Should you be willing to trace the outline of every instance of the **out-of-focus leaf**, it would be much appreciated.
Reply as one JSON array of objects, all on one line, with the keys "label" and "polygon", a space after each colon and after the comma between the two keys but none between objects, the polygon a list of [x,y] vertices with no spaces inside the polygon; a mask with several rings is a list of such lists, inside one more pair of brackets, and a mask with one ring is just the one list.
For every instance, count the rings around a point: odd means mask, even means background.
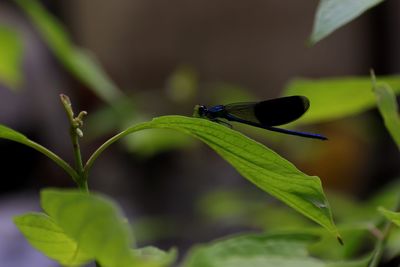
[{"label": "out-of-focus leaf", "polygon": [[197,212],[205,219],[213,224],[217,223],[225,227],[228,225],[246,227],[250,227],[260,229],[279,229],[281,230],[296,227],[311,226],[312,222],[282,204],[275,201],[272,203],[266,202],[265,196],[255,197],[253,193],[244,192],[236,190],[227,190],[222,189],[214,191],[202,196],[197,203]]},{"label": "out-of-focus leaf", "polygon": [[99,138],[100,137],[111,134],[117,130],[122,128],[122,126],[130,125],[136,122],[141,122],[146,120],[146,118],[141,118],[137,108],[137,105],[134,98],[130,97],[126,97],[117,100],[113,102],[113,105],[102,105],[99,109],[92,112],[90,114],[85,120],[85,137],[91,139]]},{"label": "out-of-focus leaf", "polygon": [[169,98],[176,102],[183,102],[190,101],[195,95],[197,91],[198,83],[198,76],[196,71],[192,67],[184,65],[178,68],[169,78],[167,82],[167,91]]},{"label": "out-of-focus leaf", "polygon": [[148,246],[148,247],[141,248],[139,249],[135,249],[134,252],[136,256],[148,262],[146,266],[150,267],[154,266],[155,267],[160,267],[169,266],[175,261],[177,256],[177,252],[176,249],[172,249],[167,252],[152,246]]},{"label": "out-of-focus leaf", "polygon": [[386,245],[386,253],[388,258],[390,259],[400,255],[400,228],[396,228],[392,229],[389,236],[388,237]]},{"label": "out-of-focus leaf", "polygon": [[246,88],[236,85],[225,83],[221,82],[209,85],[210,97],[214,101],[214,104],[227,104],[231,103],[238,102],[257,101],[257,98],[249,92]]},{"label": "out-of-focus leaf", "polygon": [[352,223],[343,225],[339,224],[337,225],[342,236],[345,241],[343,245],[338,246],[336,240],[319,229],[310,229],[310,232],[316,234],[320,237],[319,241],[312,244],[308,248],[311,254],[325,260],[336,261],[341,261],[353,259],[365,250],[372,251],[374,245],[376,240],[371,236],[371,229],[375,226],[371,223],[367,222],[361,222],[357,223]]},{"label": "out-of-focus leaf", "polygon": [[376,213],[376,208],[380,206],[382,206],[386,208],[386,209],[390,209],[395,208],[396,205],[398,200],[400,188],[400,180],[395,178],[394,182],[392,182],[388,184],[381,189],[365,203],[364,204],[365,207],[371,210]]},{"label": "out-of-focus leaf", "polygon": [[41,204],[43,209],[66,234],[78,243],[79,247],[87,253],[92,256],[103,266],[135,266],[139,261],[131,249],[131,245],[133,245],[133,236],[127,223],[123,217],[118,207],[110,200],[104,197],[96,195],[84,193],[76,190],[63,190],[47,189],[41,191]]},{"label": "out-of-focus leaf", "polygon": [[29,213],[14,217],[14,222],[18,228],[32,246],[44,254],[48,257],[57,261],[62,265],[71,266],[79,266],[94,259],[94,257],[86,253],[80,248],[76,242],[66,235],[62,229],[48,216],[42,213]]},{"label": "out-of-focus leaf", "polygon": [[376,97],[378,109],[384,121],[385,126],[388,131],[397,145],[400,150],[400,120],[398,110],[398,106],[397,102],[396,97],[392,89],[386,84],[377,84],[373,76],[373,87]]},{"label": "out-of-focus leaf", "polygon": [[[303,95],[310,99],[310,107],[306,114],[295,122],[301,124],[322,122],[341,118],[347,116],[355,115],[375,106],[376,100],[371,88],[371,82],[370,77],[345,77],[343,78],[321,79],[298,79],[291,82],[286,88],[283,94],[287,96],[290,95]],[[396,93],[400,92],[400,76],[384,76],[379,79],[390,85]]]},{"label": "out-of-focus leaf", "polygon": [[311,267],[324,265],[321,261],[308,257],[307,246],[318,238],[311,235],[270,235],[266,234],[260,235],[252,234],[248,234],[225,239],[208,244],[195,246],[188,254],[183,265],[185,267],[205,267],[240,266],[251,266],[256,267],[261,266],[265,267],[272,266],[307,266]]},{"label": "out-of-focus leaf", "polygon": [[90,55],[90,54],[77,47],[71,42],[70,38],[63,27],[57,19],[45,10],[41,4],[36,0],[15,0],[18,5],[25,11],[39,31],[50,48],[58,59],[64,66],[68,70],[78,79],[90,88],[96,94],[105,101],[112,103],[114,101],[122,97],[122,94],[118,87],[112,82],[100,66]]},{"label": "out-of-focus leaf", "polygon": [[379,207],[378,209],[380,213],[381,213],[389,220],[395,224],[400,227],[400,212],[397,212],[391,211],[383,207]]},{"label": "out-of-focus leaf", "polygon": [[366,267],[368,258],[356,261],[326,262],[312,257],[308,254],[307,247],[317,239],[316,235],[306,234],[297,234],[291,233],[289,234],[263,234],[259,235],[251,234],[233,237],[213,242],[209,244],[195,246],[188,254],[183,264],[183,267],[226,267],[224,266],[237,267],[249,266],[256,267],[274,267],[278,266],[293,267],[334,267],[338,266],[345,267]]},{"label": "out-of-focus leaf", "polygon": [[164,116],[155,118],[151,121],[135,125],[115,136],[108,141],[96,151],[88,161],[85,167],[85,173],[89,172],[91,167],[96,159],[109,145],[123,137],[140,130],[155,128],[170,129],[179,131],[190,135],[199,139],[208,145],[226,160],[242,175],[261,189],[279,199],[302,214],[323,226],[330,232],[340,238],[333,221],[329,204],[324,194],[319,178],[315,176],[309,176],[301,172],[292,164],[270,149],[238,132],[217,123],[198,118],[192,118],[181,116]]},{"label": "out-of-focus leaf", "polygon": [[23,48],[21,40],[16,31],[8,27],[0,25],[0,83],[2,83],[11,89],[15,90],[19,88],[23,82],[22,67],[22,62]]},{"label": "out-of-focus leaf", "polygon": [[156,129],[151,131],[145,131],[136,133],[135,135],[129,136],[124,140],[125,147],[131,152],[142,157],[148,157],[156,155],[156,154],[177,149],[187,148],[195,144],[191,138],[183,134],[160,129]]},{"label": "out-of-focus leaf", "polygon": [[[92,139],[111,134],[117,130],[122,130],[132,124],[145,121],[148,119],[137,111],[136,106],[133,100],[134,99],[126,98],[114,102],[114,105],[108,105],[95,112],[85,120],[85,129],[85,137]],[[150,157],[163,152],[189,147],[195,144],[191,138],[186,135],[174,132],[163,130],[153,130],[155,131],[138,132],[137,134],[129,136],[123,140],[125,148],[130,152],[142,157]]]},{"label": "out-of-focus leaf", "polygon": [[319,41],[327,36],[337,29],[356,18],[367,10],[376,5],[384,1],[382,0],[320,0],[315,17],[313,29],[311,37],[311,43],[313,44]]},{"label": "out-of-focus leaf", "polygon": [[143,243],[150,244],[162,240],[170,239],[175,237],[180,234],[180,229],[175,219],[171,217],[165,216],[150,216],[152,217],[135,218],[135,220],[132,224],[132,228],[135,234],[135,237],[138,243]]}]

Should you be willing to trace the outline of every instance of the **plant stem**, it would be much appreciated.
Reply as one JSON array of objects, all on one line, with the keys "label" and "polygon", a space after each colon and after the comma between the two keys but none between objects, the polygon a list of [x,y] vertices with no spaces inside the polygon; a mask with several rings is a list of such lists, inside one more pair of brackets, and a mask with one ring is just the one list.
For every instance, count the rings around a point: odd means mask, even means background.
[{"label": "plant stem", "polygon": [[128,128],[128,129],[121,132],[115,135],[109,139],[98,148],[90,157],[86,163],[84,169],[84,176],[87,177],[92,166],[95,161],[102,152],[112,144],[120,139],[125,136],[139,130],[145,129],[149,127],[151,123],[151,120],[150,122],[146,122],[138,124],[136,126]]},{"label": "plant stem", "polygon": [[79,137],[76,132],[76,129],[71,126],[70,133],[71,140],[72,142],[74,155],[75,161],[76,170],[79,178],[77,182],[78,183],[78,187],[82,190],[88,192],[88,189],[87,180],[84,174],[84,170],[83,165],[79,142]]},{"label": "plant stem", "polygon": [[[369,264],[368,267],[378,267],[384,252],[386,243],[389,236],[390,231],[393,226],[393,223],[389,220],[387,220],[383,228],[381,237],[379,238],[375,248],[375,251]],[[394,211],[398,211],[400,208],[400,194],[399,196]]]},{"label": "plant stem", "polygon": [[27,140],[27,141],[22,144],[24,144],[34,149],[43,154],[52,160],[63,169],[72,177],[75,182],[78,182],[79,178],[79,176],[77,172],[66,162],[53,152],[39,144],[31,140]]},{"label": "plant stem", "polygon": [[70,123],[70,136],[73,147],[73,151],[75,160],[75,165],[77,176],[76,182],[79,188],[80,189],[86,192],[88,192],[87,176],[85,174],[80,150],[79,139],[82,135],[80,128],[83,124],[83,117],[87,113],[84,111],[80,112],[78,116],[74,118],[74,114],[71,102],[68,96],[61,94],[60,97]]},{"label": "plant stem", "polygon": [[369,263],[368,267],[377,267],[379,264],[381,260],[385,247],[386,242],[388,237],[388,235],[392,226],[392,224],[390,221],[386,222],[386,223],[382,232],[382,237],[380,238],[379,239],[377,244],[375,248],[375,253],[374,253],[370,263]]}]

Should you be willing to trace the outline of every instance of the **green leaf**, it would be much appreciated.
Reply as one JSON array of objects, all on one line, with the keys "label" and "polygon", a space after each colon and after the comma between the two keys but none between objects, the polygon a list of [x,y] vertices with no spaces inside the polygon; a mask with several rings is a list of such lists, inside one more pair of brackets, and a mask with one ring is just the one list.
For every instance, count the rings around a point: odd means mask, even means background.
[{"label": "green leaf", "polygon": [[[375,97],[371,89],[371,82],[370,77],[340,77],[342,78],[322,79],[298,79],[293,81],[288,85],[283,94],[287,96],[290,95],[303,95],[310,99],[310,108],[304,116],[295,123],[301,124],[328,121],[344,117],[358,114],[374,106],[376,102]],[[400,92],[400,76],[385,76],[379,78],[390,85],[396,93]]]},{"label": "green leaf", "polygon": [[378,210],[381,213],[389,220],[395,224],[400,227],[400,213],[398,212],[394,212],[387,209],[383,207],[379,207]]},{"label": "green leaf", "polygon": [[79,248],[77,243],[66,235],[62,229],[48,216],[42,213],[28,213],[14,218],[14,222],[18,228],[32,246],[43,253],[48,257],[57,261],[62,265],[73,266],[79,266],[94,259],[91,255],[87,254],[80,248]]},{"label": "green leaf", "polygon": [[46,189],[41,192],[41,204],[43,209],[66,234],[78,243],[80,248],[92,256],[103,266],[111,267],[114,266],[133,266],[138,263],[138,259],[131,250],[130,246],[133,245],[133,236],[127,223],[123,217],[118,207],[110,200],[102,196],[84,193],[76,190],[64,190]]},{"label": "green leaf", "polygon": [[6,139],[9,140],[23,144],[32,148],[36,150],[45,155],[52,160],[58,165],[62,168],[76,181],[78,180],[78,176],[74,169],[67,163],[58,156],[51,151],[37,143],[27,138],[27,137],[20,133],[12,129],[0,124],[0,138]]},{"label": "green leaf", "polygon": [[382,0],[321,0],[317,9],[315,17],[313,29],[311,37],[311,43],[314,44],[327,36],[337,29],[359,16],[367,10],[376,5],[384,1]]},{"label": "green leaf", "polygon": [[196,267],[249,266],[256,267],[261,266],[265,267],[286,266],[297,266],[320,267],[324,266],[322,261],[309,257],[306,249],[309,244],[317,240],[317,236],[302,234],[281,235],[265,234],[260,235],[252,234],[247,234],[221,240],[205,245],[199,245],[193,248],[189,253],[183,264],[184,267]]},{"label": "green leaf", "polygon": [[373,89],[375,93],[376,97],[377,105],[380,113],[384,121],[386,128],[389,132],[400,150],[400,121],[396,96],[391,88],[386,84],[376,84],[374,76],[373,78]]},{"label": "green leaf", "polygon": [[26,136],[12,129],[0,124],[0,138],[6,139],[17,142],[21,143],[26,144],[29,140]]},{"label": "green leaf", "polygon": [[165,116],[156,118],[151,121],[136,125],[113,137],[101,146],[90,158],[84,168],[87,175],[97,157],[110,145],[121,138],[127,135],[140,130],[154,128],[173,129],[190,135],[199,139],[208,145],[227,161],[241,174],[247,179],[260,188],[274,196],[304,215],[318,223],[334,234],[338,236],[337,230],[333,222],[331,211],[327,200],[324,194],[319,178],[315,176],[309,176],[301,172],[292,164],[270,149],[238,132],[217,123],[204,119],[179,116]]},{"label": "green leaf", "polygon": [[258,235],[254,234],[241,235],[213,242],[209,244],[195,246],[188,254],[184,262],[183,267],[223,267],[227,266],[234,267],[250,266],[255,267],[274,267],[276,266],[289,267],[366,267],[370,256],[354,261],[326,262],[310,256],[306,248],[317,239],[316,235],[296,233],[282,234],[262,234]]},{"label": "green leaf", "polygon": [[192,67],[184,65],[178,68],[169,78],[167,82],[167,93],[170,99],[176,102],[184,103],[193,99],[197,91],[198,85],[198,75],[196,71]]},{"label": "green leaf", "polygon": [[122,94],[118,87],[112,82],[104,71],[90,55],[90,54],[75,46],[59,21],[44,9],[42,5],[36,0],[15,0],[18,5],[25,11],[43,37],[45,41],[58,59],[64,66],[67,70],[71,72],[74,76],[91,89],[100,97],[107,102],[111,102],[122,97]]},{"label": "green leaf", "polygon": [[11,89],[18,89],[21,85],[23,81],[22,68],[22,63],[23,49],[22,42],[16,31],[10,28],[0,25],[0,83],[3,83]]}]

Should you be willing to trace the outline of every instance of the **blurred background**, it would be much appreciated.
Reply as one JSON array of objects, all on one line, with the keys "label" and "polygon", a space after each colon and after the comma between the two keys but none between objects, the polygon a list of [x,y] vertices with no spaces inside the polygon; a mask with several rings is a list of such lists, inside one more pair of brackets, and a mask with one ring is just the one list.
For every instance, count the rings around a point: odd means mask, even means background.
[{"label": "blurred background", "polygon": [[[21,72],[14,83],[0,80],[0,123],[19,131],[55,152],[72,164],[73,160],[66,116],[59,100],[60,92],[69,95],[76,111],[85,110],[89,113],[83,129],[82,152],[86,159],[104,140],[130,125],[156,116],[175,114],[191,116],[195,104],[211,105],[279,97],[289,82],[298,77],[318,78],[325,77],[368,75],[371,67],[378,75],[399,73],[400,68],[399,1],[388,0],[314,46],[307,46],[318,1],[280,1],[276,0],[236,1],[198,1],[98,0],[40,1],[50,15],[55,17],[71,39],[71,43],[92,55],[108,76],[112,93],[103,95],[78,78],[62,59],[62,50],[53,48],[31,20],[29,12],[16,3],[21,1],[0,0],[0,31],[11,33],[15,37]],[[111,196],[120,204],[132,223],[139,245],[153,244],[165,250],[176,245],[182,255],[191,245],[239,231],[263,229],[283,221],[267,212],[278,212],[282,206],[243,178],[219,156],[203,144],[185,136],[166,131],[145,131],[114,145],[98,159],[91,174],[89,184],[90,189]],[[361,201],[396,177],[399,173],[397,148],[385,130],[376,109],[358,115],[315,125],[307,125],[304,129],[326,135],[331,140],[324,142],[270,133],[244,126],[233,125],[237,129],[272,148],[292,162],[305,173],[320,176],[325,190],[347,195],[352,199]],[[32,210],[39,210],[39,189],[46,187],[73,187],[73,182],[54,163],[32,150],[16,143],[0,140],[0,155],[2,183],[0,195],[0,266],[56,266],[30,247],[12,224],[11,216]],[[0,61],[12,52],[2,45],[0,34]],[[297,216],[294,211],[285,208],[283,216]]]}]

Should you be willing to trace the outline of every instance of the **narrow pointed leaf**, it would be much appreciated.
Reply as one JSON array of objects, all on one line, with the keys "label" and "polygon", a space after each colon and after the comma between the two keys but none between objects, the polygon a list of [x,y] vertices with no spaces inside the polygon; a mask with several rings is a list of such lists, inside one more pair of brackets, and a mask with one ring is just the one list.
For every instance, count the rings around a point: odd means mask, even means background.
[{"label": "narrow pointed leaf", "polygon": [[313,29],[311,37],[311,43],[315,43],[319,41],[327,36],[337,29],[351,21],[359,16],[367,10],[376,5],[384,1],[382,0],[320,0],[315,17]]},{"label": "narrow pointed leaf", "polygon": [[378,109],[384,121],[386,128],[389,132],[400,150],[400,120],[398,110],[398,106],[396,96],[391,88],[386,84],[377,84],[373,81],[373,87],[376,97]]},{"label": "narrow pointed leaf", "polygon": [[391,211],[383,207],[379,207],[378,209],[380,213],[381,213],[389,220],[395,224],[400,227],[400,212],[397,212]]},{"label": "narrow pointed leaf", "polygon": [[[303,95],[310,99],[310,108],[295,124],[301,124],[314,123],[328,121],[358,114],[376,105],[376,100],[371,88],[371,77],[346,77],[322,79],[297,79],[288,84],[283,94],[287,96],[292,95]],[[400,92],[400,76],[382,76],[380,79],[391,86],[396,94]]]},{"label": "narrow pointed leaf", "polygon": [[72,167],[58,156],[51,151],[37,143],[29,139],[24,135],[10,128],[0,124],[0,139],[5,139],[20,143],[30,147],[45,155],[52,160],[58,165],[62,168],[75,180],[77,179],[77,174],[73,168],[72,170]]},{"label": "narrow pointed leaf", "polygon": [[29,140],[26,136],[10,128],[0,124],[0,138],[6,139],[17,142],[21,143],[26,144]]},{"label": "narrow pointed leaf", "polygon": [[104,197],[91,194],[90,195],[76,190],[60,190],[46,189],[41,192],[41,203],[42,207],[55,223],[63,229],[67,235],[76,241],[82,249],[89,254],[94,256],[99,263],[103,266],[111,267],[116,266],[134,266],[139,262],[131,249],[131,245],[133,245],[133,237],[128,225],[117,206],[110,200]]},{"label": "narrow pointed leaf", "polygon": [[104,71],[91,56],[82,49],[75,46],[72,42],[66,31],[58,20],[48,12],[44,8],[37,0],[15,0],[18,5],[25,11],[39,31],[50,48],[58,59],[74,76],[91,89],[100,97],[104,100],[110,102],[111,102],[123,96],[118,87],[112,82]]},{"label": "narrow pointed leaf", "polygon": [[28,213],[14,218],[14,222],[18,228],[32,246],[44,254],[48,257],[57,261],[62,265],[71,266],[79,266],[90,261],[94,258],[79,248],[77,243],[65,234],[65,233],[48,215],[41,213]]},{"label": "narrow pointed leaf", "polygon": [[203,119],[178,116],[165,116],[156,118],[151,121],[133,126],[112,138],[96,151],[89,160],[84,170],[88,172],[96,158],[112,143],[129,134],[140,130],[152,128],[162,128],[176,130],[190,135],[199,139],[208,145],[233,166],[238,172],[255,185],[277,198],[304,215],[318,223],[334,234],[338,236],[337,230],[333,222],[331,211],[329,205],[322,188],[320,179],[315,176],[308,176],[297,169],[294,165],[263,145],[253,140],[234,130],[214,122]]},{"label": "narrow pointed leaf", "polygon": [[18,89],[21,85],[23,81],[22,68],[22,57],[23,51],[22,42],[16,31],[10,28],[4,26],[0,26],[0,83],[1,83],[14,90]]}]

